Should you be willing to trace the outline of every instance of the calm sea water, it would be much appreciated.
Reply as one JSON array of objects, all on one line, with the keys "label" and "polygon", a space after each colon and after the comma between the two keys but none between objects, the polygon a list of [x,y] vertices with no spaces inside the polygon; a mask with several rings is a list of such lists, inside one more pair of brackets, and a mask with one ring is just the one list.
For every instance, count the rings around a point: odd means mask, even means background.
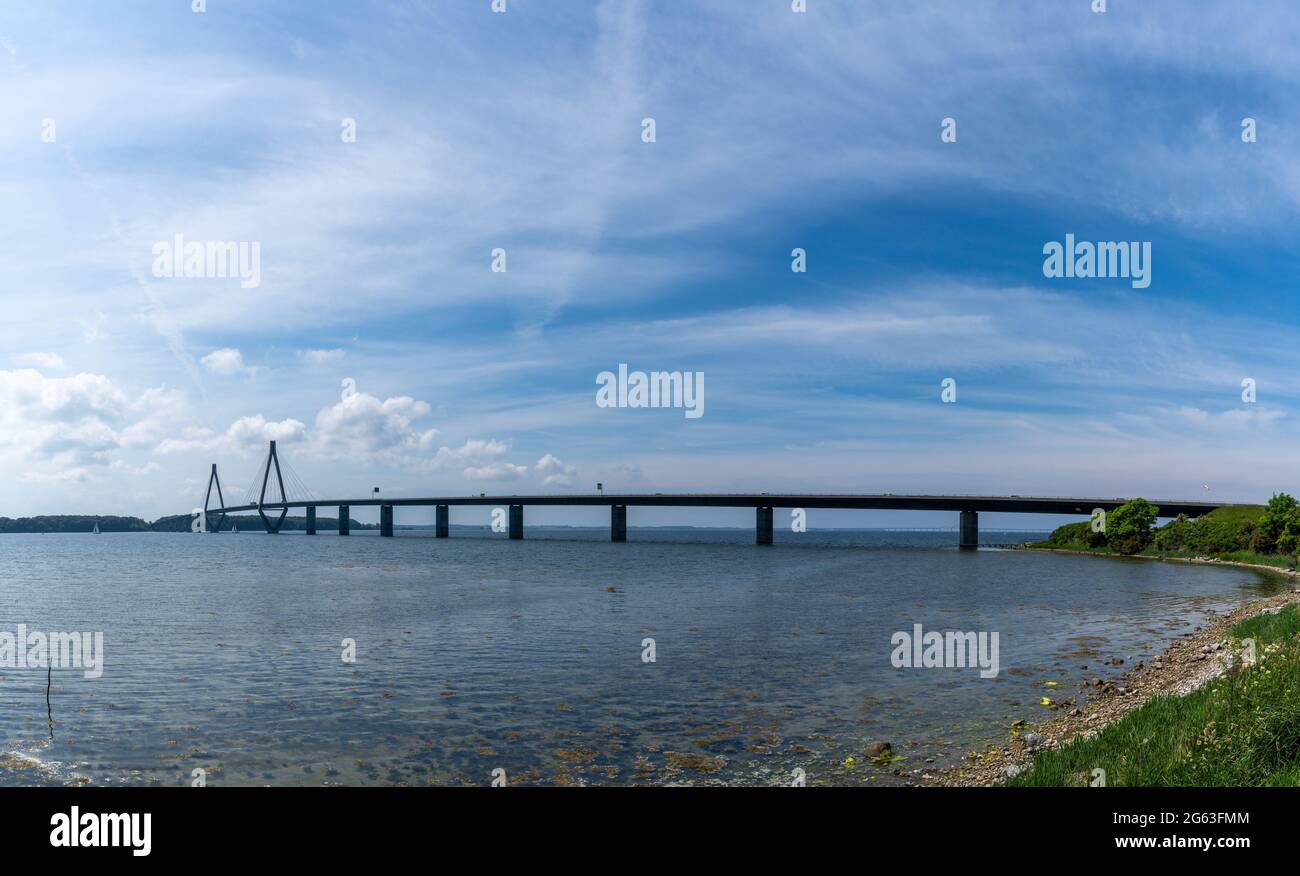
[{"label": "calm sea water", "polygon": [[[102,678],[55,670],[47,719],[45,670],[0,668],[0,783],[189,784],[194,768],[206,769],[208,784],[489,784],[499,768],[510,784],[785,783],[802,768],[810,784],[897,784],[893,770],[941,767],[1002,736],[1012,720],[1046,718],[1040,697],[1069,698],[1112,657],[1145,658],[1215,610],[1228,609],[1274,585],[1246,570],[1006,551],[958,552],[955,533],[875,532],[778,533],[773,548],[754,547],[750,530],[632,530],[627,544],[610,544],[605,531],[535,528],[524,542],[458,530],[446,541],[424,533],[350,536],[133,534],[0,536],[0,630],[103,631],[105,662]],[[928,629],[999,632],[1001,674],[987,681],[972,669],[894,669],[889,637],[917,623]],[[883,769],[862,762],[863,748],[880,739],[905,758]],[[356,641],[356,662],[342,660],[344,638]],[[1030,534],[985,534],[986,540],[1025,541]],[[646,638],[655,639],[656,662],[641,659]]]}]

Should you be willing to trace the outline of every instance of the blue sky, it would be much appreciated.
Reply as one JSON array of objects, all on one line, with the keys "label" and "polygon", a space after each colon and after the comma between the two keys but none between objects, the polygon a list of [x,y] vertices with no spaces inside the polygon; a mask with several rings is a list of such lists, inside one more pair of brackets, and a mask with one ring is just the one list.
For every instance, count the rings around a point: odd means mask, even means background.
[{"label": "blue sky", "polygon": [[[182,0],[11,5],[0,13],[0,235],[7,317],[0,329],[0,513],[173,513],[191,508],[214,461],[232,486],[245,484],[270,436],[318,496],[384,488],[386,495],[607,488],[1133,495],[1263,500],[1275,489],[1300,490],[1295,452],[1300,328],[1297,276],[1299,14],[1290,3],[1112,2],[1098,15],[1087,0],[1051,2],[810,2],[801,15],[786,0],[633,2],[512,0],[496,15],[487,0],[335,4],[210,1],[201,15]],[[597,408],[595,375],[622,362],[638,369],[704,371],[707,413]],[[1069,233],[1086,240],[1151,242],[1152,284],[1137,290],[1125,279],[1045,279],[1042,246]],[[174,238],[260,243],[262,282],[154,277],[150,247]],[[824,515],[823,525],[948,525],[954,515]],[[750,523],[743,513],[644,511],[630,522]],[[790,272],[793,248],[807,250],[807,273]],[[940,141],[941,119],[956,119],[957,142]],[[1256,119],[1258,142],[1242,142],[1242,118]],[[939,400],[946,377],[958,381],[957,403]],[[507,250],[507,272],[489,270],[495,247]],[[342,119],[356,119],[356,143],[340,138]],[[643,118],[655,118],[657,141],[642,142]],[[1257,401],[1241,401],[1245,377],[1257,381]]]}]

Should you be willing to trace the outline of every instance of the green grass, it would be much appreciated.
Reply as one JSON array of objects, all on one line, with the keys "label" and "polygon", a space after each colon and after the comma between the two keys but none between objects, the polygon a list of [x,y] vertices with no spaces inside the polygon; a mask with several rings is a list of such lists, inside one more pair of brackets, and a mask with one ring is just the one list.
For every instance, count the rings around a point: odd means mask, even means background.
[{"label": "green grass", "polygon": [[1264,505],[1246,505],[1239,507],[1225,508],[1218,508],[1204,515],[1202,519],[1226,522],[1238,527],[1248,522],[1255,522],[1263,515],[1266,509]]},{"label": "green grass", "polygon": [[1287,605],[1281,612],[1260,614],[1237,624],[1231,629],[1231,636],[1235,639],[1252,638],[1259,644],[1285,643],[1295,639],[1300,633],[1300,606],[1294,603]]},{"label": "green grass", "polygon": [[1076,739],[1060,749],[1039,753],[1031,769],[1006,783],[1011,786],[1088,785],[1095,769],[1105,769],[1107,786],[1300,786],[1300,611],[1294,603],[1277,614],[1261,615],[1236,625],[1231,632],[1235,647],[1239,639],[1254,638],[1259,659],[1256,664],[1219,678],[1185,697],[1157,697],[1088,740]]},{"label": "green grass", "polygon": [[[1211,554],[1212,558],[1228,562],[1244,563],[1258,565],[1274,566],[1280,568],[1295,568],[1297,559],[1293,556],[1278,554],[1264,554],[1247,551],[1233,551]],[[1138,556],[1172,558],[1183,558],[1192,559],[1206,555],[1193,551],[1163,551],[1152,549],[1147,549],[1139,552]]]}]

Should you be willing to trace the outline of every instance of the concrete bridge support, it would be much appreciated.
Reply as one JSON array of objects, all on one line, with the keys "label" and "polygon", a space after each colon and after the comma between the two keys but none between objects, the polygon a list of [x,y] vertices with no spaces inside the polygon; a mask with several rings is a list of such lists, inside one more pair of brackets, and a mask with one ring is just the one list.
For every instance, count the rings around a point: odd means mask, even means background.
[{"label": "concrete bridge support", "polygon": [[976,550],[979,542],[978,521],[978,512],[964,509],[960,512],[959,537],[959,546],[961,550]]},{"label": "concrete bridge support", "polygon": [[306,509],[306,535],[316,535],[316,506],[308,506]]},{"label": "concrete bridge support", "polygon": [[523,506],[513,504],[509,506],[509,539],[514,540],[522,540],[524,536],[523,531]]},{"label": "concrete bridge support", "polygon": [[627,506],[623,505],[611,505],[611,542],[627,542]]},{"label": "concrete bridge support", "polygon": [[346,505],[340,505],[338,515],[338,535],[345,536],[349,535],[350,529],[350,506]]},{"label": "concrete bridge support", "polygon": [[436,524],[435,529],[437,538],[449,538],[449,505],[436,505]]},{"label": "concrete bridge support", "polygon": [[773,507],[758,506],[756,510],[756,545],[771,545],[773,541]]},{"label": "concrete bridge support", "polygon": [[393,537],[393,518],[394,514],[392,505],[380,505],[380,534],[384,537]]}]

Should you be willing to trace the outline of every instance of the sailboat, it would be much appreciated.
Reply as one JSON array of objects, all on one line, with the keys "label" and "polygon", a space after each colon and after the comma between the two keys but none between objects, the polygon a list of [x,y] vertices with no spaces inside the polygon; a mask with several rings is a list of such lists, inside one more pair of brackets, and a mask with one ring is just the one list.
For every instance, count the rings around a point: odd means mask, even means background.
[{"label": "sailboat", "polygon": [[237,523],[232,522],[232,527],[230,531],[230,532],[234,533],[238,533],[239,531],[237,527]]},{"label": "sailboat", "polygon": [[94,525],[93,534],[100,534],[100,529],[98,525],[98,524],[97,520]]}]

